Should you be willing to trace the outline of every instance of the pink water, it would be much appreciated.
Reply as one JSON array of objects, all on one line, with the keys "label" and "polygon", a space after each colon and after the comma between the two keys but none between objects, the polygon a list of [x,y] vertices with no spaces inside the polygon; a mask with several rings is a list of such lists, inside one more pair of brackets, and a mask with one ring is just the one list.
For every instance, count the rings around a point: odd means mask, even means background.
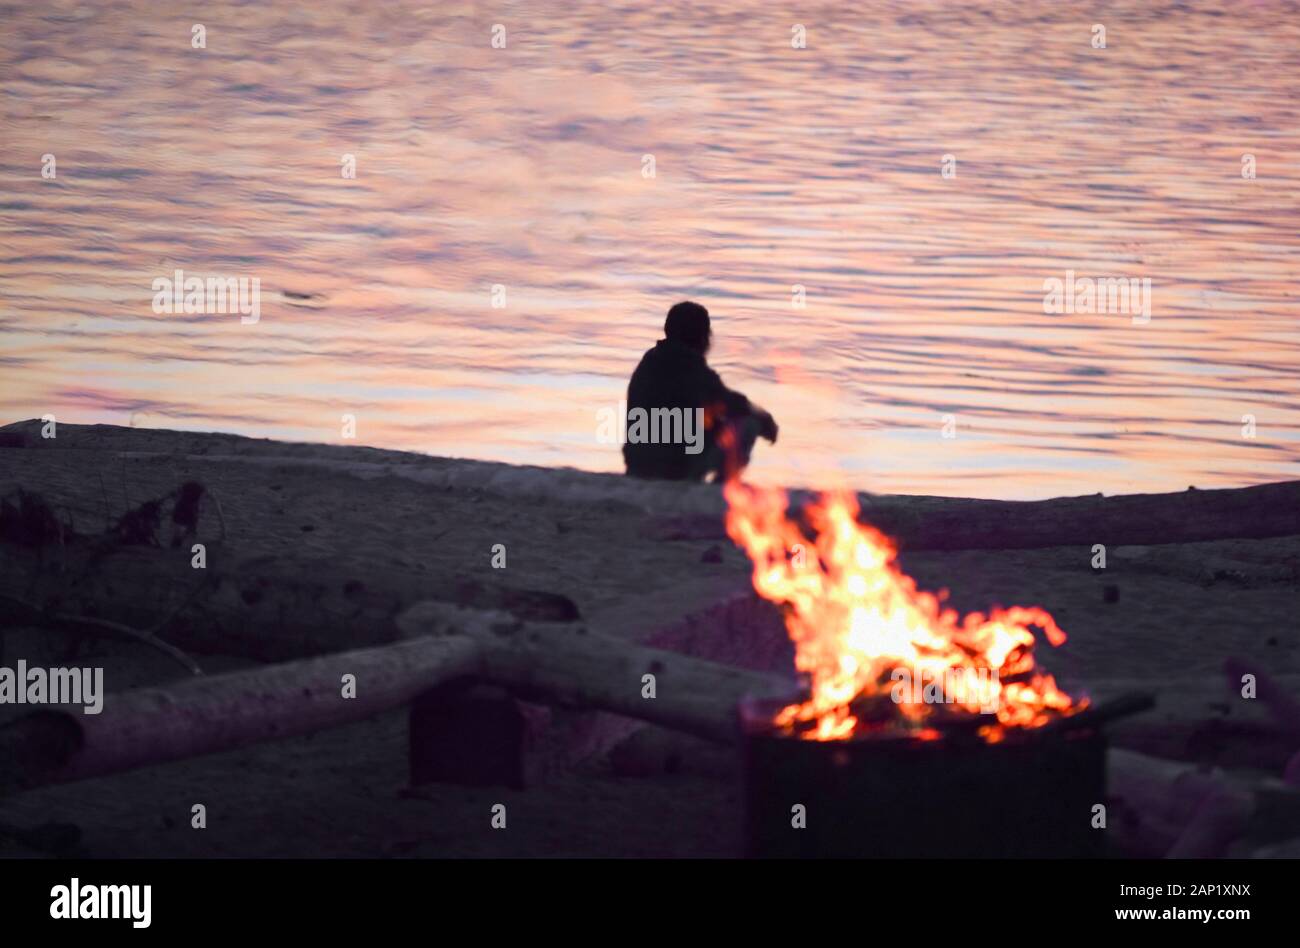
[{"label": "pink water", "polygon": [[[8,4],[0,15],[0,422],[52,413],[60,420],[216,430],[298,440],[342,442],[342,415],[356,417],[356,442],[457,456],[619,470],[618,447],[597,441],[597,410],[615,404],[671,302],[694,297],[715,314],[715,366],[782,422],[780,444],[758,450],[755,479],[805,483],[843,478],[867,490],[1006,497],[1234,486],[1300,476],[1300,7],[1274,3],[888,3],[799,5],[797,14],[758,0],[695,3],[415,4],[321,1],[290,11],[249,4]],[[154,314],[151,282],[181,268],[188,274],[260,278],[262,316]],[[1150,323],[1119,313],[1045,315],[1043,283],[1066,272],[1151,280]],[[206,50],[190,47],[193,23],[206,26]],[[792,25],[807,27],[807,49],[791,48]],[[356,156],[356,179],[340,175],[343,154]],[[1106,26],[1106,49],[1092,47],[1092,24]],[[56,178],[42,179],[42,155],[56,156]],[[506,26],[506,48],[491,48],[494,23]],[[491,285],[505,286],[505,308],[492,308]],[[806,308],[792,307],[792,285],[806,287]],[[1242,177],[1244,154],[1255,155],[1257,178]],[[956,158],[956,177],[940,174],[944,154]]]}]

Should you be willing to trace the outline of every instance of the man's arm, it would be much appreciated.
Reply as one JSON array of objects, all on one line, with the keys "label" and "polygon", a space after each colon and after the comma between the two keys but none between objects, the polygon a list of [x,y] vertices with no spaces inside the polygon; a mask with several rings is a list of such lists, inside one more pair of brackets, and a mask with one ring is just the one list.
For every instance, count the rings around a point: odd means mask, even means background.
[{"label": "man's arm", "polygon": [[706,369],[707,376],[708,404],[722,403],[725,410],[725,417],[729,419],[737,419],[753,415],[760,423],[759,434],[771,443],[776,443],[779,429],[772,415],[753,403],[741,393],[728,389],[717,372],[711,369]]},{"label": "man's arm", "polygon": [[747,397],[726,387],[718,373],[706,367],[704,371],[703,383],[705,403],[712,405],[722,404],[726,418],[737,419],[752,414],[752,406]]}]

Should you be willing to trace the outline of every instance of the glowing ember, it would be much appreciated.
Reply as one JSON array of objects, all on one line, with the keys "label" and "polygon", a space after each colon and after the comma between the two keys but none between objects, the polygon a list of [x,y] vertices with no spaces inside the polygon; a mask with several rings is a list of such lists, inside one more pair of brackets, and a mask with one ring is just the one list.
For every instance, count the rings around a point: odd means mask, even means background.
[{"label": "glowing ember", "polygon": [[756,489],[732,480],[725,485],[728,534],[754,561],[753,584],[760,595],[783,606],[787,628],[796,648],[796,668],[810,677],[810,699],[784,708],[773,721],[777,727],[813,740],[838,740],[880,732],[904,733],[922,739],[938,739],[946,728],[968,726],[989,743],[1004,739],[1007,728],[1033,728],[1086,707],[1058,689],[1052,677],[1035,667],[1031,626],[1039,627],[1054,646],[1067,638],[1050,614],[1037,607],[1014,607],[960,617],[954,609],[940,606],[943,596],[917,590],[915,582],[898,568],[893,541],[874,529],[858,523],[856,497],[846,493],[826,494],[803,511],[816,536],[811,541],[787,515],[784,491]]}]

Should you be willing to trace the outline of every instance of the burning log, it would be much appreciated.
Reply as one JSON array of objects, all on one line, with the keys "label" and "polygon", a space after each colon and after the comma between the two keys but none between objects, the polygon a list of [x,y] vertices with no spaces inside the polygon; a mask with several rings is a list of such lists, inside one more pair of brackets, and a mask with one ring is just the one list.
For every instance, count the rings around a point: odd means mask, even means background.
[{"label": "burning log", "polygon": [[1049,612],[1037,607],[1014,606],[961,616],[934,594],[921,590],[897,563],[895,542],[875,528],[858,523],[857,498],[845,492],[828,494],[793,518],[787,515],[787,496],[784,491],[750,487],[732,480],[723,487],[728,502],[727,529],[734,542],[745,549],[754,565],[752,577],[757,593],[781,607],[799,668],[810,677],[808,698],[781,709],[772,723],[786,733],[804,732],[820,741],[839,741],[886,731],[935,739],[943,732],[973,731],[990,744],[1003,740],[1011,730],[1039,727],[1082,710],[1086,704],[1070,697],[1037,665],[1033,652],[1038,628],[1053,646],[1067,639]]}]

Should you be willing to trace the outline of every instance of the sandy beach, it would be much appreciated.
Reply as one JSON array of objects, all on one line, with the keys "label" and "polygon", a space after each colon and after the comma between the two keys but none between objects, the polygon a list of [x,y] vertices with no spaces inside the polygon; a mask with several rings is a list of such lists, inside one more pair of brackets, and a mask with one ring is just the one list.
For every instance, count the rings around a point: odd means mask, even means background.
[{"label": "sandy beach", "polygon": [[[190,653],[208,674],[393,640],[392,623],[374,617],[458,582],[476,598],[521,590],[567,599],[589,625],[633,640],[732,664],[793,674],[780,617],[750,591],[747,557],[724,538],[673,538],[665,520],[715,517],[723,507],[718,488],[635,482],[619,476],[440,458],[350,445],[291,444],[226,435],[64,424],[47,440],[35,420],[0,428],[0,486],[38,491],[73,531],[91,535],[139,504],[197,480],[220,505],[204,501],[195,535],[227,576],[242,577],[249,614],[263,605],[247,593],[263,577],[298,575],[347,588],[315,595],[355,605],[351,618],[320,624],[320,635],[255,639],[228,628],[219,636],[180,619],[162,637]],[[600,730],[578,754],[566,736],[587,712],[555,709],[546,723],[555,761],[544,779],[524,790],[407,784],[405,713],[393,713],[316,734],[77,783],[33,789],[0,800],[0,853],[40,855],[44,843],[22,830],[53,822],[79,826],[78,850],[93,856],[176,856],[735,855],[736,762],[727,750],[625,722]],[[1062,648],[1041,647],[1039,659],[1066,687],[1097,695],[1140,688],[1162,697],[1160,708],[1113,728],[1116,744],[1246,769],[1215,720],[1235,726],[1263,720],[1262,711],[1228,687],[1222,664],[1230,657],[1293,685],[1300,680],[1295,624],[1300,601],[1300,535],[1111,548],[1100,571],[1087,545],[1008,550],[904,551],[900,563],[925,589],[947,589],[960,610],[1029,603],[1049,609],[1070,637]],[[186,671],[155,650],[110,636],[71,636],[10,622],[3,631],[3,662],[100,664],[111,692],[183,679]],[[123,590],[119,619],[143,624],[177,607],[158,589]],[[6,546],[5,593],[30,589],[35,560]],[[493,835],[483,814],[498,799],[510,806],[512,833]],[[208,830],[191,833],[188,816],[194,802],[208,807]],[[926,509],[935,498],[881,498],[881,502]],[[492,568],[493,548],[504,544],[506,568]],[[22,709],[0,707],[0,722]]]}]

